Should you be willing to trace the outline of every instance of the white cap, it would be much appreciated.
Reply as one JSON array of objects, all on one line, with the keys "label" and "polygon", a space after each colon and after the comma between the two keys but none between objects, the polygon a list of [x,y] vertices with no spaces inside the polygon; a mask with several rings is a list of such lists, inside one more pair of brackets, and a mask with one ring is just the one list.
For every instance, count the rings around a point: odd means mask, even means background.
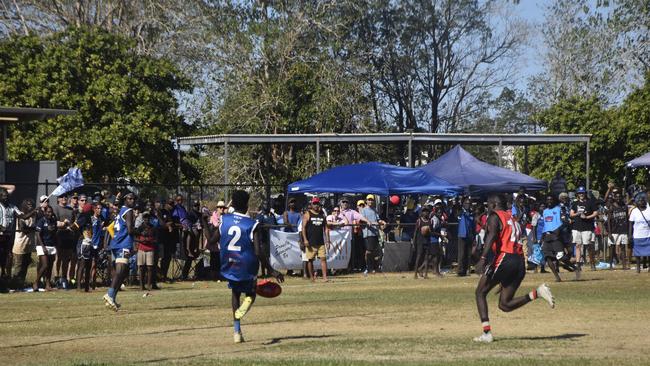
[{"label": "white cap", "polygon": [[39,199],[39,202],[42,203],[50,198],[46,195],[41,195]]},{"label": "white cap", "polygon": [[440,199],[436,199],[433,203],[434,206],[438,204],[443,204],[443,201]]}]

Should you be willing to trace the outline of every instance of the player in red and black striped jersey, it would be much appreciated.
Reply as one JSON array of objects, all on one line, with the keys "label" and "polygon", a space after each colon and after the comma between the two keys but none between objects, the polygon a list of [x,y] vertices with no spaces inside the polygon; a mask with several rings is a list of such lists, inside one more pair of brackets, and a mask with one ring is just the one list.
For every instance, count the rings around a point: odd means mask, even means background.
[{"label": "player in red and black striped jersey", "polygon": [[[514,220],[510,212],[506,211],[506,199],[501,195],[491,195],[488,199],[488,206],[489,212],[487,220],[487,229],[484,248],[480,259],[476,267],[476,272],[481,275],[476,291],[476,301],[484,333],[480,336],[473,339],[478,342],[493,342],[489,321],[486,296],[497,284],[502,286],[499,299],[499,309],[505,312],[510,312],[540,297],[544,298],[553,309],[555,303],[552,294],[546,284],[542,284],[525,296],[513,297],[525,276],[525,267],[526,263],[522,247],[518,240],[521,229],[518,222]],[[492,252],[493,258],[490,263],[486,263],[489,253]]]}]

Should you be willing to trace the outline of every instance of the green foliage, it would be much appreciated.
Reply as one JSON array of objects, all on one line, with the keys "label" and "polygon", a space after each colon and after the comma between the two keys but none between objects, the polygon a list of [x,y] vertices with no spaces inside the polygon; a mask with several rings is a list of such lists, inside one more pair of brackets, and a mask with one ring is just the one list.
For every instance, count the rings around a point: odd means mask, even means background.
[{"label": "green foliage", "polygon": [[0,43],[0,105],[73,109],[79,112],[75,115],[28,123],[12,124],[9,133],[8,153],[11,160],[58,160],[62,169],[75,165],[81,168],[88,181],[113,180],[120,176],[129,176],[142,181],[170,181],[175,175],[175,153],[171,140],[174,136],[190,134],[191,130],[176,113],[177,103],[174,92],[190,90],[190,81],[181,75],[177,67],[169,61],[136,54],[133,50],[135,41],[96,29],[86,28],[71,28],[65,31],[45,38],[31,37],[10,38]]},{"label": "green foliage", "polygon": [[[590,172],[593,188],[605,191],[608,180],[622,185],[625,172],[625,162],[650,151],[650,74],[648,74],[644,86],[631,93],[620,107],[605,110],[597,99],[572,99],[562,101],[540,113],[537,117],[547,133],[588,133],[593,135],[590,146],[591,154]],[[561,171],[571,187],[585,179],[585,147],[574,144],[563,144],[535,147],[530,148],[530,156],[532,175],[547,179],[551,179],[556,171]]]}]

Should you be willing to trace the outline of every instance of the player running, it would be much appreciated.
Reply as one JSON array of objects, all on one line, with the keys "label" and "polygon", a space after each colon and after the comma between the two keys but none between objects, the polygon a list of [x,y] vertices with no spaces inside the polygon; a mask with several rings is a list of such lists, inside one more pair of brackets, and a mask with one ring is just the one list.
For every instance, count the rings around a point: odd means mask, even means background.
[{"label": "player running", "polygon": [[[517,222],[513,220],[511,213],[506,210],[506,199],[501,195],[491,195],[488,199],[488,208],[487,229],[484,248],[480,259],[476,267],[476,272],[481,274],[475,293],[478,310],[483,329],[483,334],[473,340],[479,342],[492,342],[493,338],[488,315],[487,294],[499,283],[502,287],[499,300],[499,309],[505,312],[510,312],[540,297],[544,298],[553,309],[555,305],[554,298],[546,284],[542,284],[526,295],[514,298],[516,292],[525,276],[525,259],[522,246],[517,241],[520,235],[520,228]],[[494,254],[494,258],[489,266],[485,267],[488,255],[491,250]]]},{"label": "player running", "polygon": [[[221,216],[221,223],[219,227],[213,234],[210,241],[212,245],[218,241],[221,249],[221,275],[228,280],[228,285],[232,292],[232,306],[234,322],[234,343],[244,342],[240,325],[240,321],[250,309],[256,298],[257,275],[260,263],[265,267],[270,274],[280,282],[284,281],[283,275],[271,267],[268,257],[264,256],[260,235],[260,230],[257,226],[257,222],[247,216],[249,196],[247,192],[239,190],[233,192],[231,204],[235,211],[233,214],[225,214]],[[244,300],[240,303],[241,293],[245,295]]]},{"label": "player running", "polygon": [[133,208],[135,203],[135,194],[130,192],[124,196],[124,203],[115,219],[114,228],[114,236],[110,243],[110,247],[115,263],[115,270],[113,274],[112,282],[103,298],[106,306],[114,311],[118,311],[121,305],[116,302],[117,293],[129,273],[129,258],[133,252],[134,234],[136,233],[135,224],[135,217],[133,212]]}]

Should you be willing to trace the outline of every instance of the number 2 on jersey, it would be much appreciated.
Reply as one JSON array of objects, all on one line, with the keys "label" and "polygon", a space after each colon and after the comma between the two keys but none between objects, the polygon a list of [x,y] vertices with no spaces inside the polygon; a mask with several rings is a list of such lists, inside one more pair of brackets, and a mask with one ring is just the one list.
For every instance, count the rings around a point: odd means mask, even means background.
[{"label": "number 2 on jersey", "polygon": [[241,237],[241,228],[237,226],[231,226],[228,230],[228,235],[232,235],[233,236],[231,240],[229,241],[227,249],[231,251],[241,251],[241,246],[237,245]]}]

